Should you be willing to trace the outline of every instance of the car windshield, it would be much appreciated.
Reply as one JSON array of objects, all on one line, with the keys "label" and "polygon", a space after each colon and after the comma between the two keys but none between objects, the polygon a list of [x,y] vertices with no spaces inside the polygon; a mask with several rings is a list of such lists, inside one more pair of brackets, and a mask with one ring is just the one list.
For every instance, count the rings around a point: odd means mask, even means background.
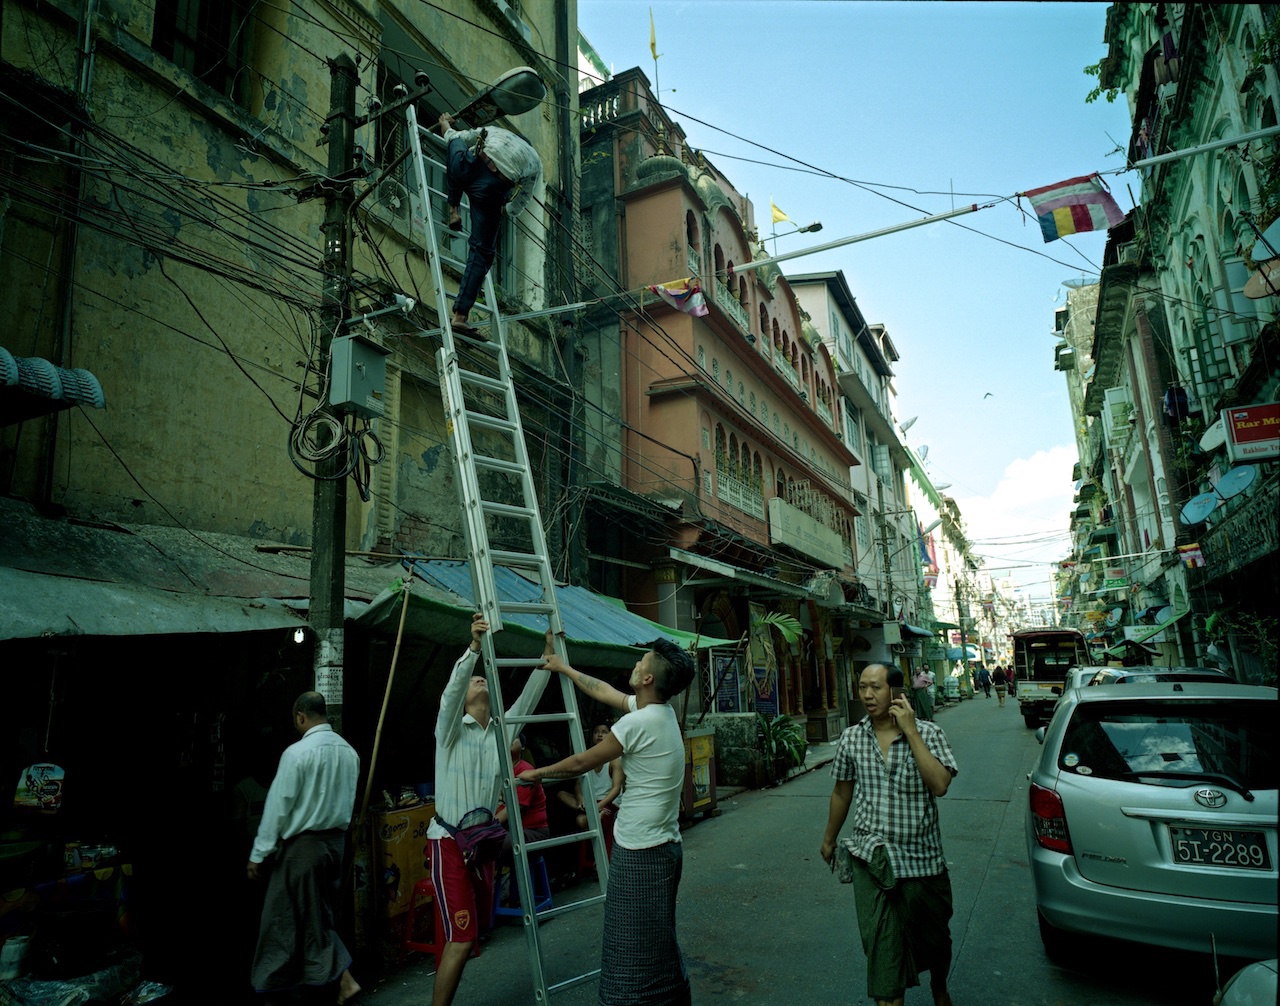
[{"label": "car windshield", "polygon": [[1061,770],[1106,778],[1133,779],[1158,785],[1187,786],[1213,778],[1251,789],[1276,789],[1277,743],[1274,721],[1275,710],[1273,702],[1232,700],[1168,701],[1157,700],[1085,702],[1077,706],[1066,729],[1058,761]]}]

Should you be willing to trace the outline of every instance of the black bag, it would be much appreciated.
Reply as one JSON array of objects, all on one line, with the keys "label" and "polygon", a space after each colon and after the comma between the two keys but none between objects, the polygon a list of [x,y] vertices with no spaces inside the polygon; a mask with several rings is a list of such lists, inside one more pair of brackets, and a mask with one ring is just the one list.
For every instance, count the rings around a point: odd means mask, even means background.
[{"label": "black bag", "polygon": [[477,867],[497,861],[507,836],[507,830],[487,808],[478,808],[465,814],[456,828],[437,814],[436,818],[455,840],[463,856],[464,864],[468,867]]}]

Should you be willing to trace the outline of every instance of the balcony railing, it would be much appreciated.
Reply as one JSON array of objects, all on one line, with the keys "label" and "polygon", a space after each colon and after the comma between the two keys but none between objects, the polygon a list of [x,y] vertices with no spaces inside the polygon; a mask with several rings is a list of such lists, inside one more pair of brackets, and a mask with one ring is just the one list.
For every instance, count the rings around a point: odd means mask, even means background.
[{"label": "balcony railing", "polygon": [[834,419],[833,418],[831,410],[821,399],[817,399],[814,406],[817,413],[826,423],[829,427]]},{"label": "balcony railing", "polygon": [[1213,579],[1238,571],[1248,564],[1280,549],[1280,482],[1273,481],[1241,506],[1212,527],[1208,532],[1200,536],[1199,542],[1206,564],[1206,572]]},{"label": "balcony railing", "polygon": [[716,476],[716,494],[718,499],[760,520],[765,520],[765,503],[763,495],[751,485],[742,481],[722,470],[718,470]]},{"label": "balcony railing", "polygon": [[798,393],[801,389],[801,384],[799,375],[796,369],[789,361],[779,354],[774,354],[773,359],[775,368],[781,373]]},{"label": "balcony railing", "polygon": [[687,246],[686,250],[687,254],[687,265],[691,276],[698,277],[701,273],[701,267],[700,254],[695,248]]},{"label": "balcony railing", "polygon": [[714,282],[716,301],[723,311],[735,321],[746,335],[751,332],[747,312],[727,286],[718,279]]}]

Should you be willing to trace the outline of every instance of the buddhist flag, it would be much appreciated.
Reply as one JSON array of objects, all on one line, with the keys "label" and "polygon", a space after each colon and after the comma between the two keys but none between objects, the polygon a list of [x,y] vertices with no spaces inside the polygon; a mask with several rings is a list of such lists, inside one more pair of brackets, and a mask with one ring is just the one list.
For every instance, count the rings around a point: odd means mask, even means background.
[{"label": "buddhist flag", "polygon": [[660,57],[656,50],[656,35],[652,11],[652,7],[649,8],[650,30],[650,47],[653,59],[656,60]]},{"label": "buddhist flag", "polygon": [[1125,216],[1103,184],[1099,175],[1095,173],[1024,192],[1039,220],[1044,240],[1047,243],[1070,234],[1096,230],[1106,230],[1122,222]]},{"label": "buddhist flag", "polygon": [[771,197],[771,206],[772,222],[775,223],[783,221],[789,221],[790,219],[783,211],[776,206]]},{"label": "buddhist flag", "polygon": [[1198,543],[1193,543],[1177,546],[1180,558],[1185,567],[1189,569],[1194,568],[1201,568],[1206,566],[1206,562],[1201,549]]},{"label": "buddhist flag", "polygon": [[691,282],[690,277],[659,285],[650,285],[648,289],[672,306],[685,313],[695,316],[707,316],[709,311],[699,285]]}]

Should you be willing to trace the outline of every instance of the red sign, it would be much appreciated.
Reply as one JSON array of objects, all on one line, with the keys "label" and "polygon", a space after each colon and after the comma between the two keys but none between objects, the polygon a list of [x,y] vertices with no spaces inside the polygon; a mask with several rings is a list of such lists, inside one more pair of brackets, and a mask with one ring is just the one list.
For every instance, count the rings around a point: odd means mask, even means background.
[{"label": "red sign", "polygon": [[1268,403],[1221,410],[1227,438],[1228,457],[1233,463],[1280,457],[1280,403]]}]

